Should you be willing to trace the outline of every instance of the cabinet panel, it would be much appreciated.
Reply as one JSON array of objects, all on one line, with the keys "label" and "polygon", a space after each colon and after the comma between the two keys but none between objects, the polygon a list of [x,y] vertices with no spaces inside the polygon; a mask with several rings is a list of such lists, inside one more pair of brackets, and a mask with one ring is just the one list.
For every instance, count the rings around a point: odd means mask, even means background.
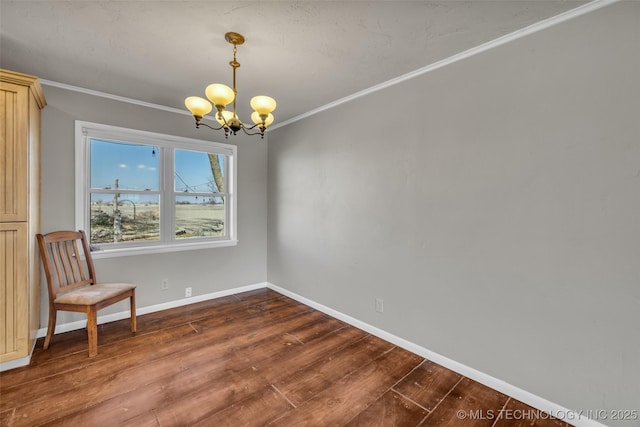
[{"label": "cabinet panel", "polygon": [[0,361],[10,360],[19,357],[27,356],[29,352],[29,324],[28,279],[28,231],[27,223],[0,223],[0,259],[3,263],[0,269]]},{"label": "cabinet panel", "polygon": [[24,86],[6,82],[0,82],[0,112],[3,118],[0,122],[0,222],[26,221],[28,217],[28,141],[27,137],[29,128],[28,113],[28,99],[29,89]]},{"label": "cabinet panel", "polygon": [[11,71],[0,68],[0,362],[19,360],[28,360],[40,322],[40,273],[35,234],[39,232],[40,144],[40,110],[47,104],[37,77]]}]

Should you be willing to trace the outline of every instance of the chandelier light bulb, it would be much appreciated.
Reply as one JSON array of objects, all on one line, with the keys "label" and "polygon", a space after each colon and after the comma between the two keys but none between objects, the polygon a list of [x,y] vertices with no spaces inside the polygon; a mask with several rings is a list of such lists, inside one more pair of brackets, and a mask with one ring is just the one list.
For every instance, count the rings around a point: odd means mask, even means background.
[{"label": "chandelier light bulb", "polygon": [[[262,123],[262,118],[261,118],[259,113],[255,111],[254,111],[251,116],[252,121],[257,125],[261,125]],[[269,113],[266,118],[264,126],[265,128],[271,124],[274,120],[274,116],[270,113]]]},{"label": "chandelier light bulb", "polygon": [[223,84],[214,83],[207,86],[205,92],[208,99],[217,107],[224,107],[232,102],[235,98],[235,94],[233,90],[229,87]]},{"label": "chandelier light bulb", "polygon": [[256,96],[251,99],[250,104],[253,109],[259,114],[263,114],[267,115],[276,109],[276,101],[272,98],[268,96],[260,95],[262,96]]},{"label": "chandelier light bulb", "polygon": [[[229,124],[234,116],[233,112],[226,110],[224,110],[215,115],[216,119],[221,125],[225,126]],[[220,114],[224,117],[222,118],[221,116],[220,118]]]},{"label": "chandelier light bulb", "polygon": [[198,117],[202,117],[209,113],[213,108],[210,102],[200,97],[194,96],[190,96],[185,99],[185,105],[193,115]]}]

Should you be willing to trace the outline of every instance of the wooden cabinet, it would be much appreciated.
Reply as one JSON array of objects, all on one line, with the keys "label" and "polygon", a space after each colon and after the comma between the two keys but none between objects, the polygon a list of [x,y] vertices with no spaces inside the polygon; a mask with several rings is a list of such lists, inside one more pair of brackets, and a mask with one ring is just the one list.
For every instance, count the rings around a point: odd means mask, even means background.
[{"label": "wooden cabinet", "polygon": [[30,357],[40,320],[40,268],[35,234],[39,232],[40,166],[40,110],[47,104],[37,77],[0,69],[0,264],[0,363]]}]

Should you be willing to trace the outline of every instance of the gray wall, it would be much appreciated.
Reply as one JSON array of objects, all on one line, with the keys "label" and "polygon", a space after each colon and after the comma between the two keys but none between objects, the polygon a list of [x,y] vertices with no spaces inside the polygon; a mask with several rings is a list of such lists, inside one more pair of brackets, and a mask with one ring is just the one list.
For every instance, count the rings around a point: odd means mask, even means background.
[{"label": "gray wall", "polygon": [[[267,140],[239,136],[225,140],[219,133],[204,129],[198,130],[189,116],[143,107],[48,86],[43,86],[48,105],[43,111],[42,132],[42,232],[74,228],[74,120],[82,120],[141,130],[234,144],[238,145],[237,179],[238,209],[238,245],[234,247],[101,259],[95,261],[99,281],[129,281],[137,284],[137,307],[145,307],[184,298],[184,287],[191,286],[195,296],[266,281]],[[58,324],[86,318],[84,316],[60,312]],[[128,310],[126,301],[100,312],[104,314]],[[48,308],[44,288],[41,326],[46,327]],[[169,278],[169,290],[161,290],[160,280]]]},{"label": "gray wall", "polygon": [[[640,1],[616,4],[276,130],[270,135],[269,159],[268,281],[328,306],[554,402],[576,410],[640,409],[640,94]],[[384,314],[374,312],[375,297],[384,298]]]}]

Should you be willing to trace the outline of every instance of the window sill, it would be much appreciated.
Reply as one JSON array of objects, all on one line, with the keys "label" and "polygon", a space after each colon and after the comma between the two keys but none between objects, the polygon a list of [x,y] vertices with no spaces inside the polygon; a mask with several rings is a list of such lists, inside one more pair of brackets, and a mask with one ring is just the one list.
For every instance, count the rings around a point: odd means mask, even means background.
[{"label": "window sill", "polygon": [[132,248],[121,248],[101,249],[91,252],[91,255],[94,260],[99,259],[139,255],[146,255],[160,253],[164,253],[214,248],[236,246],[238,242],[237,240],[225,240],[223,241],[214,241],[198,242],[182,243],[147,246],[140,246]]}]

